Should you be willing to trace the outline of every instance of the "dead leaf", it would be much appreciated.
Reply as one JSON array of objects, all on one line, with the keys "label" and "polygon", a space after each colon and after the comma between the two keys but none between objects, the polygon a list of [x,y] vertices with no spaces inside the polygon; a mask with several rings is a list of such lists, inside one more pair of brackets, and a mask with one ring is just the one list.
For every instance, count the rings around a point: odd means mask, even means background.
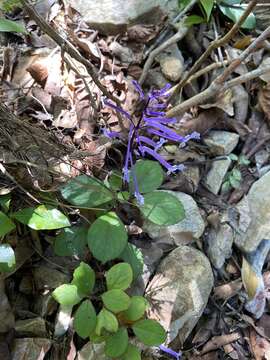
[{"label": "dead leaf", "polygon": [[261,88],[258,94],[258,101],[260,106],[266,117],[269,122],[270,120],[270,81],[262,88]]},{"label": "dead leaf", "polygon": [[255,296],[260,285],[261,281],[260,277],[259,277],[245,258],[243,256],[243,259],[241,273],[243,284],[245,288],[248,295],[249,299],[253,299]]},{"label": "dead leaf", "polygon": [[52,344],[51,340],[43,338],[23,338],[19,339],[15,339],[12,348],[12,360],[43,360],[46,354],[49,350]]},{"label": "dead leaf", "polygon": [[241,338],[241,337],[240,333],[236,332],[233,333],[214,337],[208,342],[207,342],[200,353],[202,355],[206,353],[220,348],[220,347],[234,342]]},{"label": "dead leaf", "polygon": [[127,31],[128,37],[129,39],[134,41],[137,42],[141,42],[145,44],[146,43],[151,40],[156,36],[158,29],[159,28],[155,25],[151,25],[139,24],[137,25],[136,25],[129,27]]},{"label": "dead leaf", "polygon": [[234,115],[233,98],[232,91],[233,90],[229,89],[224,92],[226,93],[220,93],[217,97],[215,102],[202,105],[199,106],[204,109],[214,108],[218,108],[222,110],[228,114],[229,116],[233,116]]},{"label": "dead leaf", "polygon": [[251,349],[255,357],[255,360],[270,360],[270,343],[264,338],[259,335],[252,329],[250,332],[250,339]]},{"label": "dead leaf", "polygon": [[33,63],[26,69],[31,75],[34,80],[43,87],[45,86],[46,81],[48,77],[48,70],[47,66],[44,63],[37,61]]},{"label": "dead leaf", "polygon": [[1,318],[0,327],[0,333],[5,333],[9,331],[10,329],[14,328],[15,322],[15,318],[7,297],[5,291],[5,284],[3,279],[0,279],[0,320]]},{"label": "dead leaf", "polygon": [[239,50],[244,50],[245,48],[249,46],[252,40],[252,36],[250,35],[246,35],[248,36],[245,36],[241,38],[234,43],[234,48],[241,49]]},{"label": "dead leaf", "polygon": [[214,298],[219,299],[226,300],[236,295],[240,291],[242,287],[242,283],[241,279],[238,279],[225,284],[215,287],[214,292]]}]

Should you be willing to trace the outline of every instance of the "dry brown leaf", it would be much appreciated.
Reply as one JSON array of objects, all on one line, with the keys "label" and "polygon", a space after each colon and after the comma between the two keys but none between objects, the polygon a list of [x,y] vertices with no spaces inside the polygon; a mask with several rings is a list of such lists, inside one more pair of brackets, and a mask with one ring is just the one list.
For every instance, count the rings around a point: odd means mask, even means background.
[{"label": "dry brown leaf", "polygon": [[240,291],[242,287],[242,283],[241,279],[238,279],[222,285],[216,287],[214,290],[214,298],[219,299],[226,300],[234,296]]},{"label": "dry brown leaf", "polygon": [[206,353],[220,348],[220,347],[234,342],[241,338],[241,337],[240,333],[236,332],[233,333],[219,336],[217,336],[213,337],[210,341],[206,343],[201,352],[201,356],[202,355]]},{"label": "dry brown leaf", "polygon": [[145,25],[139,24],[131,27],[127,30],[127,32],[129,40],[132,40],[138,42],[146,43],[151,40],[156,36],[158,29],[159,28],[155,25]]},{"label": "dry brown leaf", "polygon": [[46,81],[48,77],[48,70],[47,66],[44,63],[37,61],[33,63],[26,69],[29,73],[30,73],[34,80],[43,87],[45,86]]},{"label": "dry brown leaf", "polygon": [[268,121],[270,121],[270,80],[266,85],[266,86],[260,89],[258,96],[258,100],[259,104],[265,115]]},{"label": "dry brown leaf", "polygon": [[252,329],[250,332],[250,340],[251,348],[255,358],[255,360],[270,360],[270,343],[264,338],[260,336]]}]

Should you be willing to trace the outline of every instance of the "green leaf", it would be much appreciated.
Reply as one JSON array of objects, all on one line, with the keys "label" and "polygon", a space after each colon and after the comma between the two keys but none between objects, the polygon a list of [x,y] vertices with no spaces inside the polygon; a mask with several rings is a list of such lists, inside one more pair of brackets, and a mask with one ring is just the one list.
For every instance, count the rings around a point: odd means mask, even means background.
[{"label": "green leaf", "polygon": [[238,156],[236,154],[233,153],[229,154],[228,158],[229,156],[230,160],[235,161],[239,160],[238,159]]},{"label": "green leaf", "polygon": [[232,176],[235,177],[233,178],[239,181],[241,181],[242,177],[241,172],[239,169],[235,168],[233,168],[232,172]]},{"label": "green leaf", "polygon": [[100,336],[103,328],[109,332],[113,333],[117,332],[118,328],[118,321],[115,315],[111,312],[104,308],[100,311],[100,312],[97,317],[97,325],[95,331],[95,333],[99,336]]},{"label": "green leaf", "polygon": [[209,21],[211,14],[214,4],[214,0],[200,0],[200,2],[206,14],[207,20],[208,21]]},{"label": "green leaf", "polygon": [[96,313],[91,301],[90,300],[86,300],[81,303],[81,304],[77,310],[74,319],[74,328],[78,335],[84,339],[88,337],[89,336],[91,332],[93,332],[96,326],[97,318]]},{"label": "green leaf", "polygon": [[108,357],[115,358],[120,356],[124,354],[128,346],[128,334],[126,328],[121,327],[117,332],[109,337],[105,342],[105,353]]},{"label": "green leaf", "polygon": [[231,175],[229,178],[229,182],[231,186],[235,189],[236,189],[240,188],[241,184],[241,183],[240,181],[236,179]]},{"label": "green leaf", "polygon": [[169,193],[161,191],[154,191],[156,192],[149,193],[144,196],[144,205],[140,209],[144,216],[146,218],[152,222],[161,226],[166,226],[175,224],[179,222],[185,218],[185,213],[184,208],[181,202],[173,195]]},{"label": "green leaf", "polygon": [[144,315],[148,305],[148,303],[144,297],[140,296],[134,296],[130,298],[132,299],[131,300],[129,308],[125,311],[123,313],[124,318],[129,321],[134,322],[142,318]]},{"label": "green leaf", "polygon": [[90,227],[88,233],[88,245],[94,257],[104,263],[110,260],[117,258],[123,251],[126,246],[128,237],[123,223],[114,212],[110,212],[98,218]]},{"label": "green leaf", "polygon": [[128,344],[128,347],[125,353],[121,356],[120,360],[141,360],[141,351],[135,346],[131,344]]},{"label": "green leaf", "polygon": [[[229,18],[235,23],[239,20],[243,13],[244,13],[245,9],[244,7],[237,6],[237,9],[236,7],[224,6],[220,4],[219,3],[219,8],[223,14]],[[247,18],[243,24],[242,24],[241,28],[251,29],[255,28],[256,24],[256,19],[254,14],[252,12]]]},{"label": "green leaf", "polygon": [[15,267],[16,263],[15,254],[12,248],[9,244],[1,244],[0,247],[0,272],[8,272],[12,271]]},{"label": "green leaf", "polygon": [[203,17],[196,15],[192,15],[188,16],[185,20],[185,25],[188,27],[192,27],[190,26],[195,25],[200,24],[205,22],[205,19]]},{"label": "green leaf", "polygon": [[134,280],[140,275],[143,273],[143,266],[144,264],[143,255],[140,249],[135,246],[135,245],[128,243],[126,247],[119,257],[121,259],[130,264],[132,268],[133,274],[133,280]]},{"label": "green leaf", "polygon": [[133,274],[131,266],[127,263],[121,263],[114,265],[106,274],[106,282],[108,290],[114,289],[118,289],[125,290],[131,285],[133,278]]},{"label": "green leaf", "polygon": [[1,211],[0,212],[0,237],[4,236],[11,231],[16,227],[15,225],[10,218]]},{"label": "green leaf", "polygon": [[239,158],[239,163],[240,165],[244,165],[248,166],[250,164],[250,160],[243,155],[240,155]]},{"label": "green leaf", "polygon": [[67,217],[56,208],[48,205],[40,205],[35,208],[26,208],[20,211],[13,213],[12,215],[15,219],[24,224],[35,230],[52,230],[70,226],[70,223]]},{"label": "green leaf", "polygon": [[179,0],[180,11],[181,10],[182,10],[189,4],[191,0]]},{"label": "green leaf", "polygon": [[104,182],[105,185],[114,191],[120,190],[122,187],[122,176],[121,172],[117,171],[113,171]]},{"label": "green leaf", "polygon": [[104,304],[106,308],[114,313],[118,313],[122,311],[127,310],[130,304],[130,298],[124,291],[117,289],[113,289],[103,293],[101,297]]},{"label": "green leaf", "polygon": [[4,212],[8,212],[10,205],[11,199],[11,195],[9,192],[8,194],[2,195],[0,197],[0,204]]},{"label": "green leaf", "polygon": [[83,262],[81,262],[79,266],[75,270],[73,274],[73,276],[72,285],[76,286],[81,297],[82,296],[89,296],[91,293],[94,287],[95,281],[95,273],[91,267],[87,264]]},{"label": "green leaf", "polygon": [[55,289],[52,293],[52,295],[55,300],[62,305],[66,305],[69,306],[78,304],[82,299],[79,294],[78,291],[77,287],[75,285],[67,284],[63,284]]},{"label": "green leaf", "polygon": [[27,32],[23,24],[13,21],[7,19],[1,18],[0,21],[0,32],[11,32],[22,33],[26,34]]},{"label": "green leaf", "polygon": [[224,193],[228,192],[231,188],[231,185],[229,180],[227,181],[225,181],[222,185],[221,192]]},{"label": "green leaf", "polygon": [[112,193],[100,182],[98,180],[85,175],[81,175],[71,180],[61,189],[61,193],[64,199],[70,203],[76,206],[84,208],[93,208],[110,201],[113,199]]},{"label": "green leaf", "polygon": [[166,338],[166,333],[164,329],[159,323],[154,320],[146,319],[148,320],[142,320],[138,322],[135,323],[132,327],[133,330],[135,334],[142,343],[148,346],[157,346],[165,342]]},{"label": "green leaf", "polygon": [[[146,193],[151,192],[155,190],[160,187],[163,182],[164,178],[164,174],[163,170],[161,166],[158,162],[149,160],[140,160],[135,163],[134,170],[136,177],[140,193]],[[130,186],[130,190],[133,194],[134,190],[133,177],[131,177]]]},{"label": "green leaf", "polygon": [[80,226],[73,226],[69,228],[64,228],[60,234],[56,236],[54,244],[54,251],[56,255],[61,256],[83,256],[84,254],[87,242],[87,228]]}]

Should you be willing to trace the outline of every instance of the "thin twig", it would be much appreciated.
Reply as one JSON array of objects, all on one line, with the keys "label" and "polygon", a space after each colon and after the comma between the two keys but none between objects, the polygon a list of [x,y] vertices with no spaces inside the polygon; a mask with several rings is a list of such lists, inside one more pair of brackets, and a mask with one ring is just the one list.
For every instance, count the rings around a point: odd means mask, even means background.
[{"label": "thin twig", "polygon": [[227,82],[225,82],[234,70],[254,51],[255,51],[260,44],[265,41],[266,38],[270,36],[270,25],[259,37],[255,39],[253,43],[244,51],[241,54],[237,59],[233,60],[226,70],[213,81],[209,87],[200,93],[185,101],[169,110],[166,114],[166,116],[171,117],[178,116],[182,114],[187,110],[194,106],[197,106],[202,104],[206,101],[215,96],[222,91],[224,91],[234,86],[258,77],[265,73],[269,72],[269,67],[265,67],[261,69],[256,69],[247,74],[238,77]]},{"label": "thin twig", "polygon": [[188,27],[183,24],[185,23],[181,23],[179,26],[179,30],[170,38],[150,53],[150,54],[144,66],[143,71],[139,80],[139,83],[142,85],[146,78],[148,72],[151,67],[152,63],[153,63],[156,56],[161,52],[170,46],[176,43],[182,39],[186,34],[188,30]]},{"label": "thin twig", "polygon": [[226,44],[237,32],[248,16],[252,11],[256,5],[258,1],[259,0],[251,0],[241,17],[239,19],[233,26],[228,33],[225,34],[222,38],[214,40],[209,46],[206,50],[201,56],[194,64],[186,75],[179,83],[175,89],[175,91],[172,96],[173,96],[178,93],[181,88],[185,85],[190,77],[195,73],[205,60],[206,60],[213,50],[217,48]]},{"label": "thin twig", "polygon": [[64,38],[51,27],[37,12],[31,5],[27,0],[21,0],[24,9],[28,14],[31,19],[33,19],[43,32],[45,33],[57,43],[60,47],[62,51],[68,53],[68,54],[86,67],[87,71],[93,80],[96,85],[101,91],[104,95],[113,101],[119,106],[121,105],[119,99],[110,94],[104,85],[99,81],[97,72],[94,66],[90,61],[83,57],[80,53],[69,41]]}]

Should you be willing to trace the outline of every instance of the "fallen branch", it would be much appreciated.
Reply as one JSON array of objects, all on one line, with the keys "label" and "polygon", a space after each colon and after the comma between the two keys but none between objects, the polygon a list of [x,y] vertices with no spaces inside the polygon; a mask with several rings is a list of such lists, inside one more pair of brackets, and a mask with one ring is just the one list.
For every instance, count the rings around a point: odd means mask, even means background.
[{"label": "fallen branch", "polygon": [[226,81],[231,74],[252,52],[256,50],[259,45],[263,42],[270,36],[270,25],[259,37],[255,39],[253,43],[244,51],[241,54],[237,59],[233,60],[226,70],[213,81],[209,87],[200,93],[185,101],[169,110],[166,114],[166,116],[171,117],[179,116],[192,107],[200,105],[204,103],[211,98],[215,97],[222,91],[224,91],[234,86],[253,79],[261,75],[270,71],[270,66],[265,67],[261,69],[256,69],[247,74],[238,77],[227,82]]},{"label": "fallen branch", "polygon": [[226,44],[237,32],[248,16],[252,11],[255,7],[258,2],[258,0],[252,0],[247,7],[242,15],[239,19],[230,30],[230,31],[221,38],[217,39],[210,43],[209,47],[206,50],[201,56],[194,64],[186,75],[179,83],[175,88],[174,92],[171,97],[174,97],[179,91],[185,85],[189,79],[199,68],[205,60],[206,60],[213,50]]}]

